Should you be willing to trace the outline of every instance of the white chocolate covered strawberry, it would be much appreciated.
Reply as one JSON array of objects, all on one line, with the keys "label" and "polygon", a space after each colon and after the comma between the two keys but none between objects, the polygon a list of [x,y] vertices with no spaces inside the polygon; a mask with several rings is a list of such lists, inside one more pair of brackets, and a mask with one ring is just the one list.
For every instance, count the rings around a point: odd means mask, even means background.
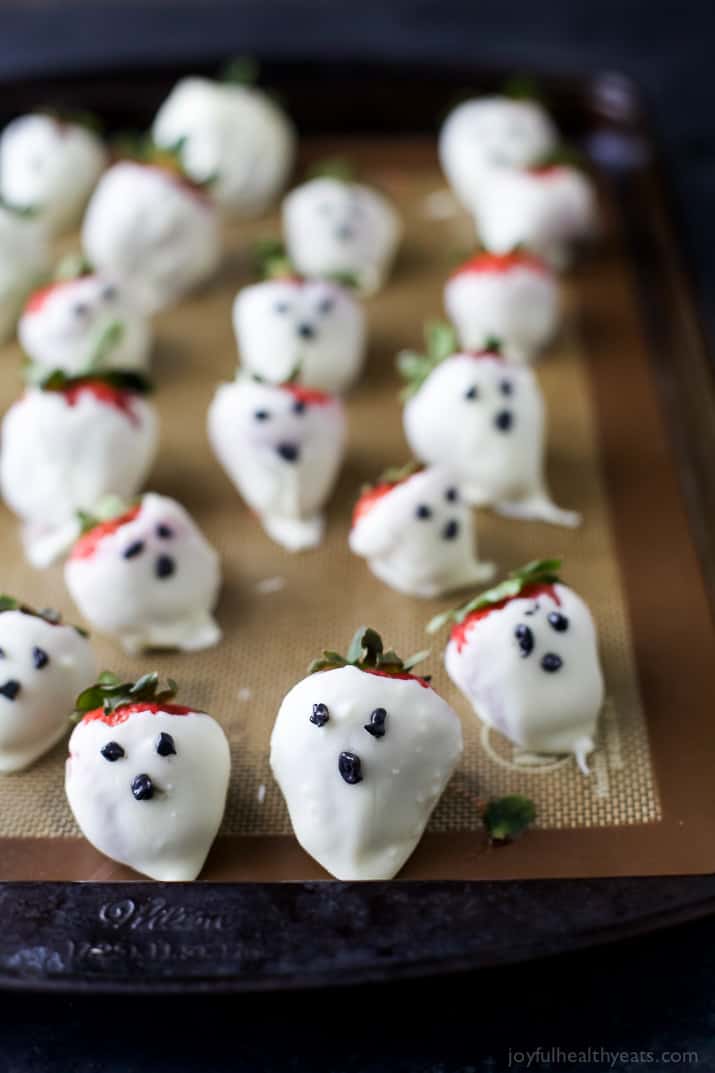
[{"label": "white chocolate covered strawberry", "polygon": [[78,698],[76,715],[79,719],[70,739],[65,781],[68,803],[85,838],[105,856],[160,881],[191,881],[201,872],[222,820],[230,776],[230,749],[224,730],[208,713],[174,703],[176,685],[170,681],[168,689],[158,691],[158,676],[150,673],[135,683],[124,683],[105,671],[98,684],[85,690]]},{"label": "white chocolate covered strawberry", "polygon": [[98,632],[118,636],[126,650],[133,654],[147,648],[177,648],[188,652],[217,644],[222,635],[212,613],[217,601],[220,584],[219,558],[186,510],[174,499],[147,492],[134,507],[106,520],[90,525],[74,546],[65,566],[65,579],[69,592],[85,618]]},{"label": "white chocolate covered strawberry", "polygon": [[[557,507],[551,500],[544,477],[545,433],[544,403],[535,375],[527,365],[507,364],[492,343],[486,351],[420,356],[407,351],[400,358],[400,366],[409,383],[403,418],[406,437],[414,456],[428,465],[446,465],[453,469],[466,502],[476,506],[489,506],[504,516],[570,526],[579,525],[580,516]],[[437,325],[437,330],[448,344],[448,331]]]},{"label": "white chocolate covered strawberry", "polygon": [[356,505],[349,540],[351,551],[367,559],[372,572],[393,588],[408,595],[430,598],[487,580],[494,574],[494,565],[478,561],[472,514],[464,503],[453,471],[444,465],[422,469],[413,465],[397,471],[388,471],[376,485],[365,490]]},{"label": "white chocolate covered strawberry", "polygon": [[153,141],[168,150],[179,145],[182,163],[188,175],[201,183],[211,180],[213,193],[219,205],[228,212],[240,216],[257,216],[266,210],[284,186],[291,170],[295,153],[295,132],[285,113],[263,92],[251,86],[196,77],[188,77],[179,81],[157,113],[152,129]]},{"label": "white chocolate covered strawberry", "polygon": [[42,281],[49,267],[50,258],[45,231],[34,217],[5,205],[0,198],[0,343],[7,341],[13,336],[18,318],[28,294]]},{"label": "white chocolate covered strawberry", "polygon": [[528,361],[550,341],[557,329],[559,317],[559,293],[557,280],[552,270],[543,260],[525,251],[517,250],[509,253],[495,254],[484,251],[477,254],[453,272],[445,285],[444,300],[446,312],[456,329],[460,346],[466,350],[481,349],[489,339],[500,339],[507,357],[514,360]]},{"label": "white chocolate covered strawberry", "polygon": [[82,237],[85,254],[97,270],[117,280],[139,308],[148,313],[153,313],[173,304],[212,275],[218,267],[221,254],[219,215],[211,194],[193,183],[161,157],[156,163],[128,160],[117,162],[104,174],[91,199],[83,222]]},{"label": "white chocolate covered strawberry", "polygon": [[39,612],[4,594],[0,599],[0,774],[25,769],[53,746],[68,730],[67,715],[78,692],[93,680],[96,671],[94,657],[86,635],[73,626],[64,624],[57,613],[46,610]]},{"label": "white chocolate covered strawberry", "polygon": [[345,438],[345,416],[339,398],[293,384],[272,385],[240,374],[233,382],[220,385],[209,408],[208,433],[215,454],[241,495],[257,514],[271,538],[293,552],[317,546],[322,539],[324,524],[322,509],[336,481],[343,457]]},{"label": "white chocolate covered strawberry", "polygon": [[376,631],[362,628],[354,639],[346,660],[331,651],[314,664],[309,675],[290,690],[280,706],[272,734],[270,763],[289,810],[293,830],[301,846],[336,878],[343,880],[386,880],[396,875],[417,846],[429,818],[462,754],[461,722],[450,706],[430,688],[429,681],[410,672],[414,665],[426,652],[403,663],[394,652],[384,652]]},{"label": "white chocolate covered strawberry", "polygon": [[347,288],[328,280],[306,280],[296,277],[272,279],[243,288],[237,295],[233,309],[233,322],[243,368],[273,383],[282,383],[294,376],[302,385],[331,393],[343,393],[357,378],[364,362],[366,325],[363,307]]},{"label": "white chocolate covered strawberry", "polygon": [[596,225],[596,204],[593,184],[582,169],[566,163],[547,163],[522,170],[504,169],[491,173],[481,186],[476,216],[477,229],[484,246],[497,253],[506,253],[521,243],[557,268],[562,268],[569,264],[571,243],[590,237]]},{"label": "white chocolate covered strawberry", "polygon": [[22,347],[33,363],[49,370],[58,369],[73,376],[104,371],[108,369],[146,370],[151,342],[151,330],[148,320],[127,298],[122,288],[108,277],[89,272],[70,279],[58,280],[32,294],[19,321],[18,334]]},{"label": "white chocolate covered strawberry", "polygon": [[380,289],[388,275],[401,237],[402,225],[396,210],[383,194],[371,187],[337,178],[319,177],[308,181],[292,190],[283,201],[283,226],[287,251],[291,262],[300,274],[310,277],[346,276],[354,279],[360,291],[369,295]]},{"label": "white chocolate covered strawberry", "polygon": [[530,562],[493,589],[476,597],[459,610],[438,616],[429,626],[434,631],[446,622],[453,623],[445,654],[445,666],[450,676],[472,704],[478,717],[521,747],[536,753],[556,754],[573,753],[582,772],[588,774],[587,757],[593,751],[596,726],[604,698],[604,686],[593,619],[584,600],[559,580],[560,560]]},{"label": "white chocolate covered strawberry", "polygon": [[91,511],[103,497],[114,494],[129,500],[141,487],[154,460],[158,444],[158,419],[153,406],[144,396],[146,384],[139,376],[114,372],[99,376],[72,378],[57,371],[29,389],[9,408],[2,422],[2,451],[0,455],[0,485],[5,502],[23,521],[23,537],[28,558],[35,566],[46,566],[69,547],[78,534],[77,511]]},{"label": "white chocolate covered strawberry", "polygon": [[16,206],[35,210],[42,223],[50,233],[57,235],[66,232],[78,223],[83,209],[107,162],[107,154],[100,138],[86,125],[49,114],[36,113],[18,117],[7,126],[0,137],[0,192],[5,199]]},{"label": "white chocolate covered strawberry", "polygon": [[534,99],[516,99],[506,96],[487,96],[462,102],[448,116],[440,132],[439,141],[440,162],[449,182],[464,206],[474,212],[477,208],[483,181],[491,173],[507,169],[527,167],[537,162],[555,149],[558,138],[556,128],[542,106]]}]

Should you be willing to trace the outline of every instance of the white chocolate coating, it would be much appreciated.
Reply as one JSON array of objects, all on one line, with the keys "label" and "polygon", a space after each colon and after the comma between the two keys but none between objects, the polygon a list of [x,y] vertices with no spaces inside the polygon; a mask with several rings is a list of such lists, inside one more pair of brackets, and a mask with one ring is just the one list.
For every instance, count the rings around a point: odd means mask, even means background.
[{"label": "white chocolate coating", "polygon": [[401,221],[394,207],[381,193],[371,187],[331,178],[315,178],[293,189],[283,201],[283,228],[289,259],[300,274],[310,277],[345,274],[354,275],[363,294],[372,294],[381,288],[388,274],[400,240],[402,229]]},{"label": "white chocolate coating", "polygon": [[291,279],[275,279],[243,288],[237,295],[233,309],[233,322],[243,367],[272,383],[284,383],[298,370],[298,383],[330,393],[342,393],[352,385],[359,375],[364,362],[366,325],[363,307],[346,288],[325,280],[303,281]]},{"label": "white chocolate coating", "polygon": [[[127,299],[121,287],[110,279],[99,275],[88,275],[58,283],[33,297],[19,321],[18,334],[22,347],[33,362],[48,369],[62,369],[70,375],[79,375],[89,371],[102,371],[107,369],[142,370],[147,369],[151,338],[151,330],[148,320]],[[103,347],[103,341],[116,325],[120,332],[116,343],[109,348]],[[97,364],[94,359],[101,353],[102,360]]]},{"label": "white chocolate coating", "polygon": [[15,119],[5,128],[0,139],[0,190],[9,204],[37,210],[40,219],[50,233],[57,235],[68,231],[78,223],[83,209],[107,162],[107,154],[99,137],[87,127],[41,114],[30,114]]},{"label": "white chocolate coating", "polygon": [[550,341],[557,329],[559,320],[559,292],[556,277],[544,264],[543,270],[526,263],[516,263],[507,269],[465,271],[457,272],[447,280],[444,292],[445,309],[457,332],[460,344],[465,350],[481,349],[489,338],[499,339],[509,360],[529,361]]},{"label": "white chocolate coating", "polygon": [[[367,673],[352,666],[310,675],[292,688],[283,700],[272,732],[270,763],[286,802],[295,834],[302,847],[336,878],[343,880],[385,880],[394,877],[415,849],[429,818],[461,756],[463,746],[460,719],[440,696],[414,679],[390,678]],[[360,759],[362,781],[350,785],[339,773],[339,755],[346,750]],[[365,730],[372,712],[380,707],[387,713],[384,737],[374,737]],[[326,705],[330,716],[322,727],[310,721],[314,703]]]},{"label": "white chocolate coating", "polygon": [[415,456],[428,465],[450,465],[458,477],[461,490],[467,502],[475,506],[489,506],[509,517],[538,520],[569,526],[579,525],[580,516],[556,507],[549,497],[544,478],[545,428],[544,404],[536,378],[528,366],[507,364],[497,358],[456,354],[439,364],[405,405],[403,417],[406,438]]},{"label": "white chocolate coating", "polygon": [[88,640],[71,625],[52,625],[40,617],[15,610],[0,613],[0,773],[19,771],[27,767],[48,750],[69,730],[68,718],[78,694],[95,680],[95,659]]},{"label": "white chocolate coating", "polygon": [[[191,881],[198,876],[221,823],[225,807],[231,765],[229,745],[221,726],[208,714],[196,712],[178,715],[163,710],[149,711],[132,712],[125,721],[110,725],[100,719],[79,722],[70,737],[65,783],[68,802],[85,838],[101,853],[152,878],[163,881]],[[154,791],[150,799],[137,800],[132,792],[132,782],[139,775],[149,776]],[[166,756],[159,755],[156,747],[160,734],[170,735],[176,752]],[[111,742],[121,746],[124,754],[112,762],[100,752]]]},{"label": "white chocolate coating", "polygon": [[89,261],[100,271],[119,281],[140,309],[151,314],[171,305],[212,275],[218,266],[221,254],[219,215],[210,195],[190,187],[168,171],[158,167],[123,161],[112,166],[102,177],[89,203],[82,228],[83,246]]},{"label": "white chocolate coating", "polygon": [[296,137],[292,125],[284,113],[267,95],[252,87],[216,82],[204,78],[190,77],[179,81],[157,113],[152,130],[154,142],[170,149],[183,140],[181,156],[183,166],[193,179],[202,182],[212,179],[211,191],[220,206],[230,213],[242,216],[257,216],[267,209],[286,183],[294,161]]},{"label": "white chocolate coating", "polygon": [[[445,654],[445,665],[450,677],[470,701],[478,717],[518,745],[533,752],[552,754],[573,753],[582,771],[588,773],[586,758],[594,747],[593,737],[604,696],[604,684],[598,655],[596,631],[588,606],[577,594],[562,584],[554,586],[560,605],[547,594],[516,598],[467,626],[461,648],[459,639],[449,639]],[[533,647],[525,656],[514,632],[519,625],[531,630]],[[545,670],[541,662],[547,654],[559,656],[562,664],[554,671]],[[565,628],[555,630],[547,616],[556,612],[568,622]]]},{"label": "white chocolate coating", "polygon": [[397,591],[414,596],[431,598],[488,580],[494,574],[494,565],[478,561],[472,513],[462,500],[454,473],[446,467],[431,467],[413,475],[379,498],[364,513],[359,509],[349,537],[350,550],[366,559],[372,572]]},{"label": "white chocolate coating", "polygon": [[257,513],[270,536],[289,550],[296,551],[317,546],[322,539],[323,521],[321,510],[336,481],[344,453],[345,433],[345,415],[340,399],[326,395],[322,401],[301,406],[289,388],[260,383],[247,376],[240,376],[233,382],[220,385],[209,408],[207,433],[217,458],[248,505]]},{"label": "white chocolate coating", "polygon": [[102,538],[90,555],[81,555],[82,542],[78,544],[65,565],[65,581],[70,594],[84,617],[98,632],[118,636],[126,650],[132,654],[151,647],[199,650],[219,643],[221,632],[212,615],[220,585],[219,557],[185,509],[172,498],[150,493],[142,496],[139,514]]},{"label": "white chocolate coating", "polygon": [[588,237],[595,228],[597,214],[594,188],[590,180],[579,168],[561,165],[542,171],[514,170],[502,169],[491,173],[482,184],[476,214],[477,229],[485,246],[496,253],[504,253],[521,244],[537,253],[556,268],[564,268],[570,260],[570,242]]},{"label": "white chocolate coating", "polygon": [[158,443],[158,420],[153,405],[140,395],[130,397],[131,415],[83,390],[71,402],[63,392],[30,389],[8,410],[2,422],[2,451],[0,455],[0,486],[5,503],[25,522],[26,553],[33,565],[46,566],[69,546],[77,534],[76,511],[91,511],[102,497],[113,493],[128,500],[138,491],[154,461]]},{"label": "white chocolate coating", "polygon": [[50,258],[45,232],[35,219],[23,217],[0,206],[0,343],[9,340],[12,336],[25,299],[32,289],[38,285],[49,266]]},{"label": "white chocolate coating", "polygon": [[498,96],[467,100],[455,108],[446,119],[439,136],[439,152],[441,165],[450,184],[466,208],[476,211],[484,178],[495,169],[524,168],[536,163],[555,149],[558,139],[557,131],[548,115],[537,102]]}]

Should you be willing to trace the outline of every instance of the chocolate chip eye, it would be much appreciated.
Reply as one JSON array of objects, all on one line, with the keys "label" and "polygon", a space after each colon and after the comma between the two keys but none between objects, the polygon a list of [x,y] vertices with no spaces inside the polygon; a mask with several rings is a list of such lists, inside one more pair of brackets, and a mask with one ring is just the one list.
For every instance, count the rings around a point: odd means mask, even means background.
[{"label": "chocolate chip eye", "polygon": [[109,741],[100,751],[102,756],[109,762],[115,762],[125,756],[125,750],[117,741]]},{"label": "chocolate chip eye", "polygon": [[103,288],[101,293],[101,297],[103,301],[109,302],[114,301],[117,297],[117,288],[113,285],[108,285]]},{"label": "chocolate chip eye", "polygon": [[293,412],[297,415],[303,415],[305,412],[307,407],[305,401],[300,399],[296,399],[293,404]]},{"label": "chocolate chip eye", "polygon": [[548,621],[552,628],[558,632],[565,632],[569,626],[569,618],[558,612],[550,612],[547,617]]},{"label": "chocolate chip eye", "polygon": [[514,634],[518,643],[522,657],[528,657],[532,652],[534,645],[534,639],[532,631],[529,627],[523,624],[519,624],[515,629]]},{"label": "chocolate chip eye", "polygon": [[161,539],[169,539],[173,538],[174,534],[173,530],[166,524],[160,523],[156,528],[156,535]]},{"label": "chocolate chip eye", "polygon": [[459,498],[459,494],[457,488],[451,487],[446,490],[445,495],[446,500],[450,502],[456,502]]},{"label": "chocolate chip eye", "polygon": [[562,667],[563,661],[559,655],[552,653],[546,653],[541,660],[541,666],[544,671],[551,673],[558,671]]},{"label": "chocolate chip eye", "polygon": [[146,774],[140,774],[135,777],[131,784],[131,791],[136,800],[140,801],[144,800],[148,800],[152,798],[154,793],[154,787],[150,776]]},{"label": "chocolate chip eye", "polygon": [[145,546],[144,541],[138,540],[131,543],[124,551],[122,556],[126,559],[131,559],[141,554]]},{"label": "chocolate chip eye", "polygon": [[289,311],[290,307],[288,302],[283,301],[279,301],[274,304],[274,312],[281,314],[285,314]]},{"label": "chocolate chip eye", "polygon": [[156,751],[160,756],[165,757],[176,754],[176,749],[173,737],[169,733],[161,732],[155,745]]},{"label": "chocolate chip eye", "polygon": [[465,392],[465,399],[470,400],[476,400],[479,396],[479,391],[476,385],[474,385]]},{"label": "chocolate chip eye", "polygon": [[267,421],[270,417],[270,413],[265,410],[257,410],[254,414],[254,419],[258,421]]},{"label": "chocolate chip eye", "polygon": [[313,705],[312,713],[310,716],[310,722],[319,727],[323,727],[329,720],[329,711],[327,707],[324,703],[318,703]]},{"label": "chocolate chip eye", "polygon": [[36,669],[43,669],[49,662],[49,656],[45,650],[37,646],[32,649],[32,656],[33,664]]},{"label": "chocolate chip eye", "polygon": [[387,713],[384,708],[377,708],[371,713],[369,723],[363,726],[369,734],[378,739],[384,737],[386,732],[386,725]]},{"label": "chocolate chip eye", "polygon": [[339,754],[338,765],[339,772],[344,781],[350,785],[354,785],[362,781],[361,760],[355,753],[344,751]]},{"label": "chocolate chip eye", "polygon": [[419,519],[424,520],[428,519],[432,517],[432,510],[428,505],[424,504],[420,504],[416,510],[416,517]]},{"label": "chocolate chip eye", "polygon": [[334,299],[329,297],[322,300],[317,307],[319,314],[323,315],[327,315],[333,310],[335,303]]},{"label": "chocolate chip eye", "polygon": [[499,385],[499,389],[502,394],[508,396],[513,394],[513,382],[506,380],[502,380]]},{"label": "chocolate chip eye", "polygon": [[89,312],[89,307],[86,303],[78,302],[73,307],[72,311],[75,316],[80,319],[86,317]]}]

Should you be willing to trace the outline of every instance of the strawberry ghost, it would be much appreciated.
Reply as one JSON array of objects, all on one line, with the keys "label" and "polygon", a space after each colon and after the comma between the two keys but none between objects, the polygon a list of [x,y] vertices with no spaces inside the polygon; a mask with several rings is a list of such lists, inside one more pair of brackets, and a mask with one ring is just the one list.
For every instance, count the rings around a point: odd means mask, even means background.
[{"label": "strawberry ghost", "polygon": [[300,274],[310,277],[347,277],[353,279],[361,292],[367,295],[377,292],[387,277],[401,237],[402,226],[396,210],[382,194],[370,187],[336,178],[318,177],[298,186],[287,195],[283,203],[283,225],[287,250],[290,260]]},{"label": "strawberry ghost", "polygon": [[374,630],[360,628],[345,659],[330,651],[313,665],[308,676],[290,690],[281,704],[271,738],[270,765],[288,806],[292,827],[301,846],[336,878],[343,880],[386,880],[396,876],[419,842],[428,820],[463,752],[461,724],[455,712],[430,686],[428,681],[411,673],[412,668],[426,653],[404,662],[393,652],[384,652],[381,640]]},{"label": "strawberry ghost", "polygon": [[218,266],[221,253],[219,218],[215,203],[206,190],[188,181],[173,162],[162,159],[156,163],[124,160],[113,165],[102,177],[89,203],[83,224],[82,237],[85,254],[97,270],[116,279],[138,307],[147,313],[154,313],[173,304],[212,275]]},{"label": "strawberry ghost", "polygon": [[2,451],[0,455],[0,488],[6,504],[22,519],[25,550],[31,564],[45,567],[70,546],[78,533],[77,511],[91,511],[104,496],[115,494],[128,500],[140,489],[154,460],[158,444],[158,419],[153,405],[143,396],[148,384],[135,374],[111,373],[100,376],[71,378],[58,371],[38,381],[7,412],[2,423]]},{"label": "strawberry ghost", "polygon": [[349,542],[352,552],[366,558],[373,573],[391,587],[408,595],[430,598],[490,579],[494,572],[493,564],[479,562],[476,556],[475,538],[471,511],[463,502],[455,476],[449,468],[441,466],[421,468],[411,464],[401,470],[387,471],[375,486],[364,491],[355,508]]},{"label": "strawberry ghost", "polygon": [[168,497],[147,492],[138,504],[114,517],[90,525],[74,546],[65,565],[65,580],[71,596],[86,619],[98,632],[117,636],[130,654],[149,648],[176,648],[186,651],[202,649],[218,643],[222,634],[212,614],[220,586],[219,557],[181,504]]},{"label": "strawberry ghost", "polygon": [[18,335],[23,349],[35,365],[50,370],[57,369],[74,376],[112,369],[145,371],[152,337],[149,322],[128,300],[121,287],[108,277],[88,272],[71,279],[59,280],[37,291],[30,297],[18,325]]},{"label": "strawberry ghost", "polygon": [[345,416],[339,398],[292,384],[272,385],[240,373],[234,382],[220,385],[209,408],[207,433],[217,458],[244,499],[257,514],[270,537],[289,550],[297,551],[317,546],[322,540],[324,525],[321,510],[335,483],[343,457],[345,438]]},{"label": "strawberry ghost", "polygon": [[588,774],[587,757],[593,751],[596,724],[604,699],[604,682],[599,660],[595,625],[585,602],[559,579],[560,560],[535,561],[510,574],[508,579],[456,611],[437,616],[428,627],[433,632],[449,621],[453,624],[445,655],[445,665],[450,677],[470,701],[478,717],[521,747],[540,754],[573,754],[582,772]]},{"label": "strawberry ghost", "polygon": [[41,221],[51,234],[58,235],[70,230],[78,223],[85,205],[107,162],[107,153],[99,137],[87,126],[48,114],[37,113],[18,117],[6,127],[0,139],[0,191],[6,200],[17,206],[36,210]]},{"label": "strawberry ghost", "polygon": [[447,315],[455,326],[460,345],[466,350],[475,350],[484,346],[486,339],[500,339],[510,360],[528,361],[550,341],[557,329],[559,318],[559,297],[558,284],[554,273],[543,260],[525,251],[516,250],[508,253],[495,254],[484,251],[477,254],[452,273],[445,286],[444,302]]},{"label": "strawberry ghost", "polygon": [[78,722],[70,738],[65,778],[66,799],[85,838],[105,856],[160,881],[190,881],[199,876],[223,818],[231,766],[229,743],[220,724],[207,713],[174,703],[176,685],[170,680],[168,689],[158,691],[158,675],[149,673],[135,683],[121,683],[117,677],[105,671],[97,684],[78,696],[76,707]]},{"label": "strawberry ghost", "polygon": [[243,366],[249,371],[273,383],[286,382],[294,373],[301,385],[331,393],[343,393],[357,378],[364,363],[366,326],[363,308],[347,288],[326,280],[304,280],[296,277],[267,280],[242,289],[237,295],[233,309],[234,328]]},{"label": "strawberry ghost", "polygon": [[212,192],[221,208],[236,216],[251,217],[265,212],[287,181],[295,155],[295,132],[284,112],[264,93],[251,86],[196,77],[188,77],[179,81],[157,113],[152,129],[153,138],[157,145],[170,149],[179,145],[182,164],[188,175],[198,182],[212,181]]},{"label": "strawberry ghost", "polygon": [[0,773],[8,773],[25,769],[46,752],[67,732],[67,715],[78,692],[91,682],[96,672],[94,657],[86,635],[74,626],[63,624],[58,613],[47,610],[39,612],[4,594],[0,599]]},{"label": "strawberry ghost", "polygon": [[465,207],[474,212],[478,207],[483,181],[490,175],[508,169],[527,167],[537,162],[556,148],[558,137],[556,129],[547,113],[535,100],[515,99],[505,96],[488,96],[463,102],[449,114],[440,132],[439,141],[440,162],[450,184]]},{"label": "strawberry ghost", "polygon": [[559,270],[570,262],[570,247],[576,241],[585,239],[594,231],[597,217],[594,187],[591,181],[581,169],[565,163],[546,163],[526,169],[501,169],[490,174],[482,184],[476,214],[477,230],[485,246],[496,253],[506,253],[521,243]]},{"label": "strawberry ghost", "polygon": [[572,527],[580,523],[580,515],[558,508],[549,497],[543,473],[545,446],[545,420],[543,398],[532,370],[526,365],[507,365],[493,343],[488,350],[473,353],[459,352],[435,360],[406,352],[400,357],[400,368],[409,381],[403,416],[405,434],[414,456],[427,465],[444,465],[452,467],[466,501],[473,506],[489,506],[504,516],[525,520],[535,520]]},{"label": "strawberry ghost", "polygon": [[13,336],[18,318],[24,302],[28,295],[40,282],[49,268],[50,256],[45,232],[35,218],[5,204],[0,197],[0,343],[6,342]]}]

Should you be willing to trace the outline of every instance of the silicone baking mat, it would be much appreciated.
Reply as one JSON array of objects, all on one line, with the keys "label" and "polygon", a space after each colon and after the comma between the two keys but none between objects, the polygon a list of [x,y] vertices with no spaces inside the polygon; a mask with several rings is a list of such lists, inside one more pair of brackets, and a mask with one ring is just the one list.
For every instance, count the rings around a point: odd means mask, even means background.
[{"label": "silicone baking mat", "polygon": [[[464,759],[433,815],[427,835],[401,875],[411,878],[515,878],[704,872],[715,870],[715,803],[710,784],[713,754],[707,673],[715,658],[705,596],[658,411],[617,221],[603,188],[603,234],[597,251],[564,278],[565,327],[537,369],[549,412],[548,479],[557,503],[583,512],[584,525],[575,531],[477,514],[480,555],[507,570],[533,557],[564,556],[563,578],[586,598],[597,620],[608,694],[587,779],[570,758],[527,755],[478,722],[441,667],[444,637],[431,638],[433,683],[461,715],[465,738]],[[229,311],[236,289],[254,280],[249,250],[254,239],[279,233],[277,216],[229,229],[225,264],[218,282],[156,319],[155,398],[161,417],[161,450],[149,487],[182,500],[223,556],[224,583],[218,613],[225,639],[215,650],[189,655],[156,654],[129,660],[113,642],[94,638],[100,664],[134,677],[153,667],[179,680],[182,700],[205,708],[223,723],[232,743],[233,772],[224,825],[202,877],[208,879],[308,879],[326,876],[292,839],[287,813],[268,766],[268,739],[280,700],[323,647],[344,649],[358,624],[371,624],[402,654],[425,647],[424,623],[454,600],[424,601],[398,595],[378,581],[346,546],[351,510],[362,485],[389,466],[406,460],[394,359],[398,349],[420,346],[423,318],[441,315],[441,288],[450,269],[471,251],[470,223],[446,201],[432,141],[382,143],[334,140],[306,145],[305,157],[345,156],[393,197],[405,218],[405,241],[395,271],[383,293],[367,301],[370,345],[366,375],[347,400],[350,444],[339,484],[329,507],[326,539],[321,549],[295,557],[272,543],[238,497],[209,451],[205,430],[205,413],[217,383],[232,376],[237,362]],[[26,773],[0,779],[0,879],[136,879],[133,872],[105,860],[81,839],[63,795],[64,742]],[[57,606],[71,622],[79,620],[63,585],[61,566],[37,573],[22,561],[15,518],[3,507],[0,528],[1,586],[40,606]],[[537,827],[509,847],[490,851],[479,825],[477,800],[512,792],[527,794],[537,804]],[[19,350],[7,347],[0,396],[3,410],[19,392]]]}]

